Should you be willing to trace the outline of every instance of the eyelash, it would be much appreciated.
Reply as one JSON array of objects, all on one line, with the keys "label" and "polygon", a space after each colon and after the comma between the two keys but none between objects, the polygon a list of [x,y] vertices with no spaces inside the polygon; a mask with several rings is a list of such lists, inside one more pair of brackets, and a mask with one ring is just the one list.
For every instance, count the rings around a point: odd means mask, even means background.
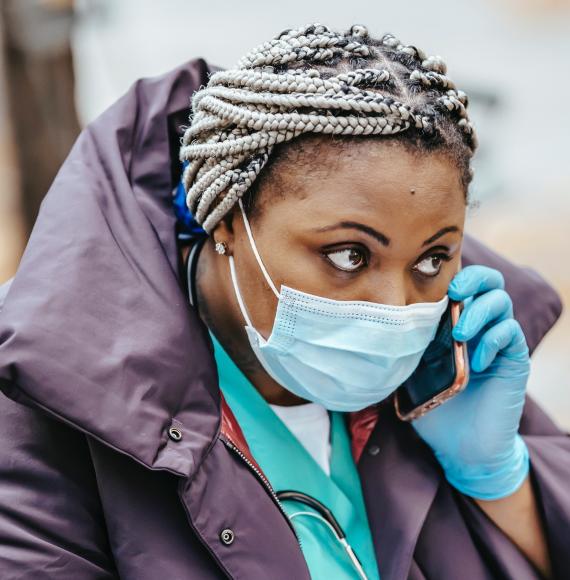
[{"label": "eyelash", "polygon": [[[322,254],[329,264],[338,271],[339,271],[349,274],[355,274],[359,272],[369,264],[370,256],[369,250],[363,246],[345,246],[347,247],[334,248],[327,251],[323,251]],[[360,251],[363,256],[364,262],[362,266],[360,266],[353,270],[341,268],[332,261],[328,255],[350,250]],[[448,262],[452,260],[452,256],[441,251],[436,253],[423,255],[416,263],[416,265],[429,258],[438,258],[443,262]],[[424,274],[418,271],[414,265],[414,272],[422,278],[434,278],[438,276],[441,270],[438,270],[437,273],[430,275]]]}]

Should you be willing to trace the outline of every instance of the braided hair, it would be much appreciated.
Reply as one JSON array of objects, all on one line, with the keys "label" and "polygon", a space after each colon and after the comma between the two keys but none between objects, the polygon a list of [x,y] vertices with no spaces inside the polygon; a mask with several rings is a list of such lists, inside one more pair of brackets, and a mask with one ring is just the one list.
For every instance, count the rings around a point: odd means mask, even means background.
[{"label": "braided hair", "polygon": [[193,95],[191,125],[184,132],[179,160],[188,162],[182,178],[188,207],[208,234],[245,193],[254,191],[253,184],[270,159],[282,151],[284,145],[304,135],[313,134],[358,138],[382,136],[421,151],[441,150],[449,155],[461,170],[461,179],[465,193],[472,178],[470,160],[477,146],[476,136],[467,114],[468,98],[446,75],[446,65],[440,57],[429,56],[414,46],[401,44],[391,33],[374,40],[363,25],[354,25],[344,35],[319,24],[288,30],[251,51],[240,60],[236,68],[212,74],[207,85]]}]

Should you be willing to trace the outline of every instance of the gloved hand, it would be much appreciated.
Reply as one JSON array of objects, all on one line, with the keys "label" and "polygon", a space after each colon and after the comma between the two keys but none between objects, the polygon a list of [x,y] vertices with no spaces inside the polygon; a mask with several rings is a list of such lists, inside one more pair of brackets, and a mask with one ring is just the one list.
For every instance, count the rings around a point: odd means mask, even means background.
[{"label": "gloved hand", "polygon": [[415,429],[433,450],[449,482],[462,493],[478,499],[492,500],[510,495],[525,481],[529,470],[528,450],[518,431],[525,398],[525,392],[530,369],[529,352],[521,327],[513,317],[512,301],[504,289],[504,279],[500,272],[484,266],[469,266],[460,271],[449,285],[448,294],[451,299],[465,301],[463,311],[452,333],[456,340],[467,341],[470,361],[470,378],[466,388],[452,399],[413,422]]}]

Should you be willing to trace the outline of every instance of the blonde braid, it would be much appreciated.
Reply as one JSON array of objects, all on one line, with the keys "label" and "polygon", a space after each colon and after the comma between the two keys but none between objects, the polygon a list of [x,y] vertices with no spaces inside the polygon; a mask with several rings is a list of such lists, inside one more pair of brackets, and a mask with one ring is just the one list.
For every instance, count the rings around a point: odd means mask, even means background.
[{"label": "blonde braid", "polygon": [[[275,146],[307,133],[351,136],[358,135],[395,135],[411,128],[431,136],[439,130],[433,113],[456,119],[456,127],[465,135],[472,152],[476,146],[473,128],[467,117],[467,97],[447,78],[445,63],[438,57],[428,57],[416,47],[403,45],[393,35],[387,34],[379,41],[372,42],[365,27],[356,24],[345,34],[334,32],[322,25],[317,24],[285,32],[254,49],[239,61],[237,68],[216,73],[210,78],[207,86],[195,93],[192,99],[193,118],[182,139],[179,159],[190,161],[183,175],[188,207],[208,234],[251,186],[267,162]],[[442,91],[432,102],[432,111],[423,110],[402,79],[395,77],[389,62],[407,60],[416,63],[406,81],[410,87],[417,85],[428,91]],[[394,86],[399,86],[400,99],[394,97]],[[389,89],[380,93],[379,86]],[[363,66],[371,62],[377,66]]]}]

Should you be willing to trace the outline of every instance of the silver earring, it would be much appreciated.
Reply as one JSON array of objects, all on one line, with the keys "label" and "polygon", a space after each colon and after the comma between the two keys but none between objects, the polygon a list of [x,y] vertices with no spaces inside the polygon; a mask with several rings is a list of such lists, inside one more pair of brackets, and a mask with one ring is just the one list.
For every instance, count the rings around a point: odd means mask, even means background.
[{"label": "silver earring", "polygon": [[226,254],[227,250],[227,246],[225,242],[216,242],[215,246],[215,250],[219,255],[223,255]]}]

